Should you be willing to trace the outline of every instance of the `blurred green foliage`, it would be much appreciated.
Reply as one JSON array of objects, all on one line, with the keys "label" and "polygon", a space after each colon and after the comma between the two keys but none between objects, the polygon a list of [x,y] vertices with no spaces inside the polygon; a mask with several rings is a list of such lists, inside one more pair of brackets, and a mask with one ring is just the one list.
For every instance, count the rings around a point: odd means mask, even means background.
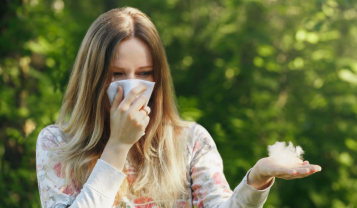
[{"label": "blurred green foliage", "polygon": [[357,3],[350,0],[281,1],[273,0],[158,0],[146,1],[132,0],[76,1],[64,0],[9,0],[3,2],[0,11],[0,162],[1,194],[0,207],[40,207],[35,168],[35,148],[37,136],[42,129],[56,120],[73,62],[80,44],[91,23],[102,13],[114,7],[129,6],[136,7],[148,15],[156,26],[165,46],[173,77],[181,115],[185,119],[194,120],[206,127],[215,140],[224,161],[225,174],[233,190],[247,172],[261,158],[267,156],[267,146],[279,141],[289,141],[302,146],[306,153],[304,157],[312,163],[322,165],[322,171],[307,178],[289,181],[277,180],[272,189],[264,208],[291,207],[357,207],[357,168],[355,159],[357,155],[357,95],[357,38]]}]

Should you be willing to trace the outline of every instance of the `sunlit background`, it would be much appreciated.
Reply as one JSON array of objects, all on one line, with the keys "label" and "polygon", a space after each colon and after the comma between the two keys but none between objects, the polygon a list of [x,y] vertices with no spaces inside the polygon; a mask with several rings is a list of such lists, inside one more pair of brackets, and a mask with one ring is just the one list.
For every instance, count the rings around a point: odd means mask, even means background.
[{"label": "sunlit background", "polygon": [[357,116],[357,3],[350,0],[329,1],[319,0],[167,0],[140,1],[136,0],[21,0],[2,1],[0,8],[0,175],[0,207],[40,207],[35,166],[35,147],[38,134],[46,126],[55,122],[76,54],[88,28],[99,15],[112,8],[126,6],[136,7],[148,15],[155,24],[164,43],[170,65],[181,115],[184,119],[196,121],[207,129],[215,140],[224,162],[224,171],[232,190],[236,187],[250,168],[261,158],[267,156],[267,146],[279,141],[291,141],[305,149],[304,158],[322,167],[322,171],[304,179],[288,181],[277,179],[270,193],[264,208],[322,207],[343,208],[357,207]]}]

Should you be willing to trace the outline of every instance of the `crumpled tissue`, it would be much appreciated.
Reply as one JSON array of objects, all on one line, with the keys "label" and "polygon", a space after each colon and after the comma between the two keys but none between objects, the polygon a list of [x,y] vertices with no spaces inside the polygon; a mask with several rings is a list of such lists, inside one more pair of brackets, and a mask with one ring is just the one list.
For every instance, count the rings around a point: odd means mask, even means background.
[{"label": "crumpled tissue", "polygon": [[155,83],[156,82],[152,82],[138,79],[126,79],[128,80],[123,80],[112,82],[109,87],[107,91],[108,97],[109,97],[110,105],[112,105],[114,97],[117,92],[117,90],[118,86],[122,86],[124,93],[123,99],[127,96],[131,89],[141,84],[147,86],[147,90],[139,94],[135,100],[132,102],[134,103],[138,97],[142,94],[144,94],[148,99],[146,105],[148,105]]}]

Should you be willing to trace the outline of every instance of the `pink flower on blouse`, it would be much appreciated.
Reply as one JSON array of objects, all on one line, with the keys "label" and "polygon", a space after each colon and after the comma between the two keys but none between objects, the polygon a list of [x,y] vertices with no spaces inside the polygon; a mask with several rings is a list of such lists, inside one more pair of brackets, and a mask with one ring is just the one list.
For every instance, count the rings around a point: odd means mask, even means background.
[{"label": "pink flower on blouse", "polygon": [[203,201],[200,201],[200,202],[197,207],[198,208],[203,208],[204,206]]},{"label": "pink flower on blouse", "polygon": [[214,172],[213,179],[214,183],[221,186],[226,186],[228,184],[225,179],[220,172],[216,172],[215,174]]},{"label": "pink flower on blouse", "polygon": [[133,184],[135,182],[136,178],[135,174],[128,174],[127,176],[128,182],[129,184]]},{"label": "pink flower on blouse", "polygon": [[70,196],[74,194],[74,191],[71,187],[67,186],[65,188],[62,186],[58,189],[61,191],[65,194],[69,195]]},{"label": "pink flower on blouse", "polygon": [[193,185],[192,186],[193,191],[192,194],[194,198],[195,199],[200,199],[204,197],[202,192],[203,190],[202,191],[202,186],[199,184],[195,184]]},{"label": "pink flower on blouse", "polygon": [[186,208],[186,202],[182,201],[177,204],[177,208]]},{"label": "pink flower on blouse", "polygon": [[61,163],[59,163],[55,165],[54,168],[53,168],[58,178],[64,178],[64,176],[61,177]]},{"label": "pink flower on blouse", "polygon": [[43,167],[40,163],[39,165],[36,165],[36,169],[37,173],[41,171],[42,169],[43,171]]},{"label": "pink flower on blouse", "polygon": [[195,190],[193,191],[201,189],[201,185],[199,184],[196,184],[192,185],[192,189]]},{"label": "pink flower on blouse", "polygon": [[194,179],[195,179],[200,176],[200,173],[204,172],[204,168],[202,167],[192,167],[191,172],[193,180]]},{"label": "pink flower on blouse", "polygon": [[[65,188],[61,186],[59,189],[60,190],[64,189],[63,192],[64,193],[70,195],[74,195],[72,194],[78,195],[80,191],[80,188],[79,188],[77,183],[72,179],[73,170],[71,174],[72,182],[71,187],[68,187],[68,186]],[[58,163],[53,167],[54,171],[58,178],[65,178],[65,177],[63,174],[61,177],[61,163]]]},{"label": "pink flower on blouse", "polygon": [[199,150],[200,143],[199,145],[199,140],[197,140],[194,145],[193,152],[197,152],[198,148]]},{"label": "pink flower on blouse", "polygon": [[42,149],[46,151],[50,149],[57,148],[61,145],[57,144],[56,140],[55,139],[52,135],[47,134],[42,137],[42,142],[41,140],[42,145]]},{"label": "pink flower on blouse", "polygon": [[234,192],[230,191],[232,190],[227,189],[223,190],[223,193],[227,193],[232,194]]},{"label": "pink flower on blouse", "polygon": [[[149,203],[147,202],[152,202],[153,200],[153,199],[146,196],[145,197],[141,197],[134,200],[134,201],[135,208],[152,208],[154,204],[155,203]],[[145,205],[135,205],[136,204],[143,204]],[[148,203],[148,204],[144,204],[146,203]]]}]

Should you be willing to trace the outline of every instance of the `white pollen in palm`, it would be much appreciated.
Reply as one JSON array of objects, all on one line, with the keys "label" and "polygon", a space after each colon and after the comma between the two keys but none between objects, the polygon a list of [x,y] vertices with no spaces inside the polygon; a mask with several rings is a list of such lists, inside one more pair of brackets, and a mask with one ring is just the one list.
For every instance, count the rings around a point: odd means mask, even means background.
[{"label": "white pollen in palm", "polygon": [[303,159],[302,154],[304,154],[304,152],[300,146],[298,146],[294,147],[294,146],[290,140],[288,147],[285,142],[277,142],[273,145],[269,145],[268,148],[269,153],[269,157],[273,158],[277,163],[283,166],[288,167],[294,167],[303,162]]}]

